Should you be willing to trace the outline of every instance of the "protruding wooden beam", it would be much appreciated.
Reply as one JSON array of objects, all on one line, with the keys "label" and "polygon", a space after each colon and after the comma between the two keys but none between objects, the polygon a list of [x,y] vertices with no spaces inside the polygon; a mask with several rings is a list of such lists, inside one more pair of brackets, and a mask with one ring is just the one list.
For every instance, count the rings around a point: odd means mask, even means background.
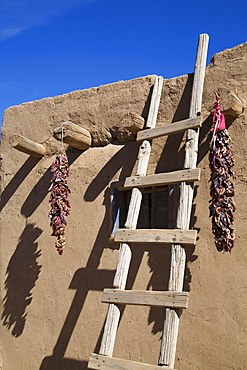
[{"label": "protruding wooden beam", "polygon": [[9,138],[9,142],[11,146],[18,150],[36,158],[40,158],[44,156],[46,150],[44,146],[41,144],[37,143],[22,136],[18,134],[14,134]]},{"label": "protruding wooden beam", "polygon": [[63,122],[60,127],[55,128],[53,133],[55,138],[60,141],[62,141],[67,144],[71,146],[80,150],[84,150],[89,148],[91,145],[92,140],[91,135],[89,131],[73,123],[68,121],[69,122]]},{"label": "protruding wooden beam", "polygon": [[223,113],[226,115],[228,115],[234,118],[238,117],[243,111],[243,104],[241,100],[237,97],[237,95],[230,91],[227,91],[221,98],[223,104],[221,104],[222,106]]},{"label": "protruding wooden beam", "polygon": [[215,98],[215,93],[220,99],[220,101],[221,109],[226,116],[230,116],[234,118],[236,118],[243,112],[244,108],[243,102],[241,100],[236,94],[231,91],[228,90],[223,88],[218,88],[217,92],[213,92],[207,96],[206,101],[206,105],[208,110],[212,112],[214,109],[212,102],[214,102]]},{"label": "protruding wooden beam", "polygon": [[144,118],[137,114],[133,112],[128,112],[127,114],[123,116],[122,120],[122,124],[124,128],[133,133],[136,134],[141,130],[143,129],[145,121]]}]

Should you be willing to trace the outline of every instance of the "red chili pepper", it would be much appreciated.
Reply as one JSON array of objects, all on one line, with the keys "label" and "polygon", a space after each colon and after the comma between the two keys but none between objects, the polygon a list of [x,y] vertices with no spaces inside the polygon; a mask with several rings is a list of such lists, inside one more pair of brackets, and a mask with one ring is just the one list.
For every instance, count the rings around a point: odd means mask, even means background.
[{"label": "red chili pepper", "polygon": [[211,171],[210,181],[211,180],[210,192],[211,198],[210,203],[210,217],[212,217],[212,231],[214,235],[216,247],[218,251],[230,252],[234,246],[235,238],[233,225],[233,221],[235,217],[234,211],[235,213],[236,205],[232,198],[234,194],[234,187],[230,177],[236,177],[234,170],[233,172],[234,158],[232,151],[231,138],[226,128],[224,115],[220,109],[219,99],[217,98],[215,105],[214,103],[215,110],[213,116],[211,132],[212,134],[212,138],[210,143],[209,164]]},{"label": "red chili pepper", "polygon": [[51,185],[49,189],[51,193],[49,200],[51,204],[51,209],[49,213],[50,220],[50,224],[52,228],[52,236],[56,236],[57,240],[55,246],[59,254],[62,255],[65,244],[65,227],[67,224],[66,218],[70,213],[70,204],[67,198],[70,191],[67,183],[67,179],[69,172],[69,168],[67,156],[64,154],[60,153],[52,164],[51,166],[51,170],[54,174],[51,180]]}]

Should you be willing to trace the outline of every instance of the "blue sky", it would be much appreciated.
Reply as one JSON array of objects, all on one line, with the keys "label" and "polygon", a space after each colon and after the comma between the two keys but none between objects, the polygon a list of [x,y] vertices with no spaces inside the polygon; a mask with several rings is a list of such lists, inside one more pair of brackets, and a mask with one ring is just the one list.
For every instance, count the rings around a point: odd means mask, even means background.
[{"label": "blue sky", "polygon": [[167,78],[193,72],[198,35],[205,32],[210,35],[208,64],[211,57],[216,53],[247,41],[246,27],[247,5],[246,0],[233,1],[165,0],[0,0],[0,115],[8,107],[29,101],[62,94],[79,89],[83,89],[123,80],[127,80],[150,74],[158,74]]}]

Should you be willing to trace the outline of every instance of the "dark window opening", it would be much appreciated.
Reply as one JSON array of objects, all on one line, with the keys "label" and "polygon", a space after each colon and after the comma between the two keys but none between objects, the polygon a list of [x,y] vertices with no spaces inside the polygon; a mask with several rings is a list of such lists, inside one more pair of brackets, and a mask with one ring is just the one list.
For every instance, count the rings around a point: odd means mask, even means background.
[{"label": "dark window opening", "polygon": [[[161,187],[144,188],[143,190],[141,207],[137,225],[137,229],[166,229],[170,227],[169,216],[169,186],[159,186]],[[120,213],[119,222],[119,227],[123,229],[127,216],[128,208],[131,194],[131,190],[119,192],[119,209]]]}]

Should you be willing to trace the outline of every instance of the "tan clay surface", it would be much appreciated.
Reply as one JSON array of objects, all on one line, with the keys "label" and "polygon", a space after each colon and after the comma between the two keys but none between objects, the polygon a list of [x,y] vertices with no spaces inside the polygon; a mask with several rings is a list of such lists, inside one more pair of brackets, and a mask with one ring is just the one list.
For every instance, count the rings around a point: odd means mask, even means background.
[{"label": "tan clay surface", "polygon": [[[107,243],[110,232],[110,210],[109,183],[133,174],[139,144],[121,126],[121,119],[127,112],[132,111],[146,118],[151,90],[155,76],[148,76],[128,81],[124,81],[32,102],[9,108],[4,112],[1,155],[2,159],[1,180],[1,297],[2,305],[0,370],[73,370],[86,369],[90,353],[98,351],[108,304],[101,303],[102,289],[111,287],[118,254],[118,245]],[[235,223],[236,233],[236,245],[231,255],[217,252],[214,243],[208,209],[209,204],[208,133],[211,123],[208,102],[214,103],[214,92],[220,89],[227,89],[235,93],[244,105],[247,98],[247,43],[215,55],[206,70],[202,115],[204,123],[201,130],[198,167],[202,170],[201,181],[197,184],[191,226],[199,231],[197,247],[187,247],[187,264],[184,290],[190,291],[189,308],[183,312],[180,323],[175,369],[183,370],[242,370],[247,368],[247,250],[246,246],[247,172],[247,124],[245,111],[235,119],[227,117],[227,124],[232,138],[236,161],[235,169],[238,176],[235,183],[237,210]],[[48,192],[51,176],[49,168],[61,145],[53,136],[53,130],[65,121],[71,121],[88,130],[94,138],[94,146],[85,151],[69,148],[67,152],[70,165],[69,185],[72,192],[70,196],[71,210],[66,231],[66,247],[63,256],[59,256],[54,248],[55,238],[50,236]],[[124,311],[118,332],[114,356],[157,365],[165,309],[127,306]],[[169,246],[137,246],[133,247],[133,259],[127,288],[161,290],[166,289],[169,272],[170,257]],[[189,105],[193,74],[170,79],[164,80],[161,102],[158,118],[158,125],[188,118]],[[176,134],[167,138],[155,139],[148,174],[182,169],[184,142],[183,134]],[[13,134],[20,134],[45,146],[48,153],[41,159],[32,158],[12,148],[9,144],[9,137]]]}]

